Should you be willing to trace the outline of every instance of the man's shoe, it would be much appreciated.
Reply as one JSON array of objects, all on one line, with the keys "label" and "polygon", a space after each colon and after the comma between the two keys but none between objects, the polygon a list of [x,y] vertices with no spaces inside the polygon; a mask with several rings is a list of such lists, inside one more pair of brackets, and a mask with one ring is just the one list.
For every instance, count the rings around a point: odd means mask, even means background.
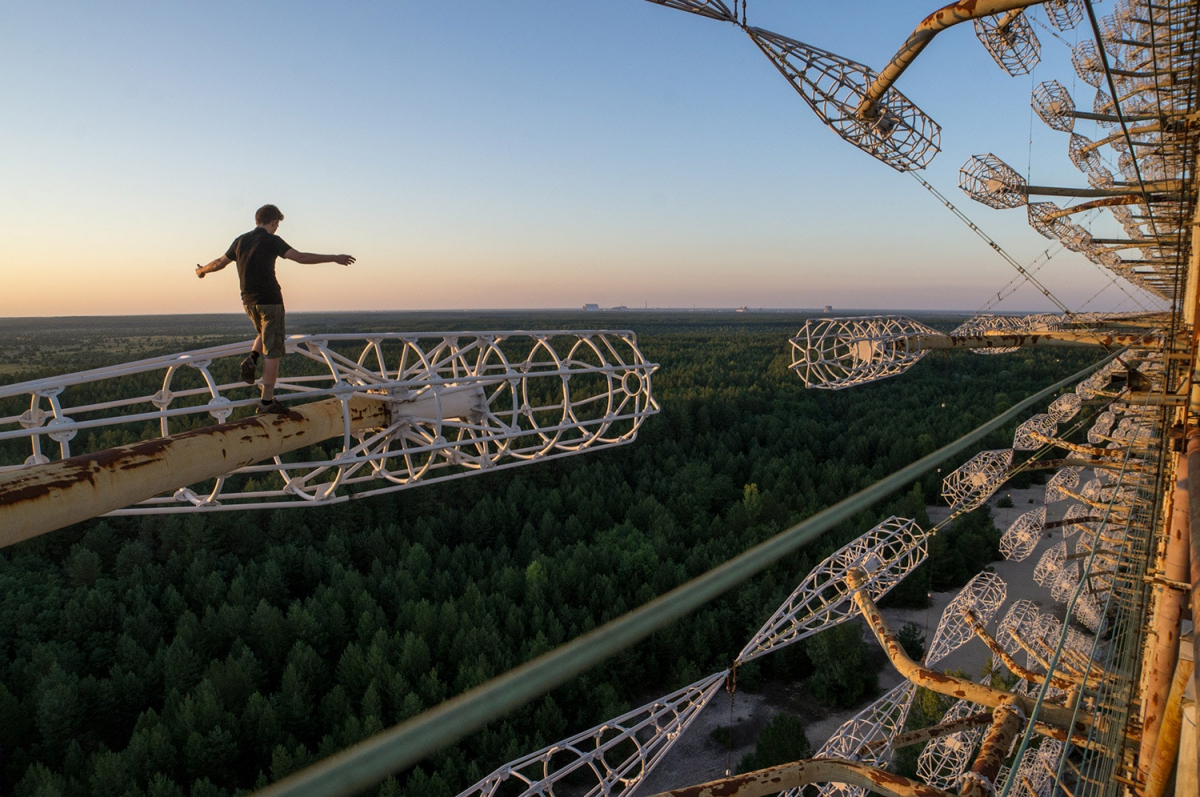
[{"label": "man's shoe", "polygon": [[257,415],[272,414],[286,415],[290,412],[289,408],[285,405],[277,400],[267,404],[260,404],[257,410]]},{"label": "man's shoe", "polygon": [[240,363],[240,375],[243,381],[251,385],[255,383],[257,378],[256,372],[257,370],[257,364],[252,357],[248,356]]}]

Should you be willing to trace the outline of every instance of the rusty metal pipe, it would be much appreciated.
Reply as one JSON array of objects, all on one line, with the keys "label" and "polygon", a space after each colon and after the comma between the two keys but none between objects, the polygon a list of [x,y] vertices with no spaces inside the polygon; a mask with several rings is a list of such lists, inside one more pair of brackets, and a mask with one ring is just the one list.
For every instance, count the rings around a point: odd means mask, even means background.
[{"label": "rusty metal pipe", "polygon": [[[1142,704],[1142,740],[1138,763],[1141,781],[1148,778],[1166,706],[1172,675],[1176,669],[1180,639],[1180,623],[1183,607],[1183,593],[1159,584],[1155,589],[1156,596],[1153,623],[1154,642],[1148,649]],[[1164,546],[1157,570],[1171,581],[1186,581],[1189,576],[1190,527],[1188,497],[1188,457],[1182,452],[1176,457],[1176,475],[1171,514]]]},{"label": "rusty metal pipe", "polygon": [[1077,681],[1056,675],[1045,676],[1020,665],[1002,648],[979,621],[973,611],[967,610],[964,615],[977,637],[981,639],[996,657],[1000,659],[1011,672],[1031,684],[1040,685],[1049,677],[1052,685],[1060,689],[1069,689],[1078,685]]},{"label": "rusty metal pipe", "polygon": [[949,735],[992,723],[992,712],[982,712],[967,717],[899,734],[891,740],[884,738],[865,743],[861,748],[864,753],[880,748],[889,747],[895,749],[922,743],[938,737]]},{"label": "rusty metal pipe", "polygon": [[[1189,558],[1191,587],[1190,602],[1192,616],[1194,624],[1200,617],[1200,429],[1192,429],[1187,435],[1187,446],[1188,478],[1187,482],[1189,515],[1190,543]],[[1193,662],[1200,660],[1200,634],[1193,631]],[[1200,671],[1193,671],[1195,695],[1200,696]],[[1200,745],[1196,753],[1200,770]]]},{"label": "rusty metal pipe", "polygon": [[[1012,701],[1029,717],[1034,711],[1035,701],[1023,695],[1017,695],[924,667],[911,659],[869,595],[862,589],[866,575],[858,569],[850,569],[845,577],[854,601],[894,667],[906,680],[935,692],[995,709]],[[1069,707],[1048,705],[1043,702],[1038,713],[1039,721],[1069,731],[1072,735],[1088,733],[1092,723],[1092,717],[1076,717],[1074,710]]]},{"label": "rusty metal pipe", "polygon": [[937,34],[953,25],[983,17],[1040,4],[1044,0],[959,0],[936,11],[924,19],[913,32],[887,65],[883,68],[872,85],[866,88],[864,95],[856,110],[856,114],[862,119],[872,119],[879,115],[878,104],[884,95]]},{"label": "rusty metal pipe", "polygon": [[1179,751],[1182,728],[1182,701],[1188,680],[1193,676],[1194,662],[1187,659],[1180,659],[1175,670],[1166,707],[1159,732],[1157,745],[1154,749],[1154,759],[1150,768],[1143,797],[1161,797],[1175,770],[1175,766]]},{"label": "rusty metal pipe", "polygon": [[[0,548],[190,485],[221,476],[242,467],[345,434],[342,403],[338,398],[298,406],[285,415],[264,415],[17,470],[0,473]],[[387,403],[355,396],[348,402],[351,431],[386,426],[389,412]]]},{"label": "rusty metal pipe", "polygon": [[1132,195],[1112,196],[1101,198],[1045,213],[1042,218],[1046,220],[1055,220],[1093,209],[1120,206],[1144,204],[1150,202],[1177,201],[1181,197],[1158,194],[1147,194],[1145,195]]},{"label": "rusty metal pipe", "polygon": [[864,788],[873,793],[893,797],[955,797],[949,792],[856,762],[837,759],[809,759],[696,785],[658,793],[651,797],[763,797],[817,783],[844,783]]},{"label": "rusty metal pipe", "polygon": [[989,797],[995,794],[995,780],[1014,739],[1025,723],[1025,714],[1015,705],[1015,701],[1009,701],[995,710],[993,717],[993,722],[982,742],[980,751],[970,771],[963,776],[961,793],[962,797]]},{"label": "rusty metal pipe", "polygon": [[1112,349],[1128,346],[1144,349],[1160,349],[1163,344],[1162,336],[1154,334],[1147,334],[1060,330],[1013,334],[933,335],[925,334],[908,337],[910,351],[956,349],[977,349],[1043,346],[1056,347],[1098,346]]}]

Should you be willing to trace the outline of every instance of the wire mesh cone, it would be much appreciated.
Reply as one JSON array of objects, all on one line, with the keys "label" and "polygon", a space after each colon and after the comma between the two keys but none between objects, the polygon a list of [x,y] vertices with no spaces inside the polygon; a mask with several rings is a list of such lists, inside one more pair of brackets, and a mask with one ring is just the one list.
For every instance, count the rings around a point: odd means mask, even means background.
[{"label": "wire mesh cone", "polygon": [[1104,63],[1092,39],[1088,38],[1081,41],[1072,49],[1071,62],[1079,78],[1092,87],[1099,89],[1105,81]]},{"label": "wire mesh cone", "polygon": [[1012,76],[1027,74],[1040,62],[1040,42],[1024,14],[1020,12],[1006,12],[1006,13],[974,19],[974,24],[976,35],[989,53],[1000,66]]},{"label": "wire mesh cone", "polygon": [[1039,414],[1030,418],[1019,426],[1014,434],[1013,449],[1019,451],[1036,451],[1046,444],[1045,438],[1053,438],[1057,431],[1057,421],[1051,414]]},{"label": "wire mesh cone", "polygon": [[503,795],[549,795],[559,793],[556,789],[578,789],[587,783],[593,787],[588,794],[620,794],[640,783],[720,690],[728,673],[720,672],[608,721],[504,765],[462,793],[458,797],[499,797]]},{"label": "wire mesh cone", "polygon": [[966,617],[966,612],[971,611],[982,625],[987,625],[1007,598],[1007,585],[1001,577],[992,572],[983,571],[972,578],[947,605],[942,614],[924,658],[925,665],[931,667],[974,638],[974,629]]},{"label": "wire mesh cone", "polygon": [[973,199],[995,209],[1015,208],[1027,204],[1026,182],[1023,177],[998,157],[990,154],[972,156],[959,170],[959,188]]},{"label": "wire mesh cone", "polygon": [[1002,536],[999,545],[1002,554],[1008,561],[1022,561],[1031,555],[1039,542],[1045,522],[1046,512],[1045,506],[1023,514],[1014,521]]},{"label": "wire mesh cone", "polygon": [[791,341],[793,348],[793,361],[791,366],[809,388],[840,389],[876,381],[903,373],[928,353],[914,349],[910,338],[922,334],[937,334],[935,330],[908,318],[897,316],[810,319]]},{"label": "wire mesh cone", "polygon": [[[895,754],[890,742],[904,727],[916,690],[912,683],[904,681],[868,706],[837,729],[815,754],[816,758],[837,758],[862,762],[882,769],[887,767]],[[815,792],[821,797],[850,797],[854,795],[865,795],[865,790],[860,787],[835,783],[828,783],[820,786]],[[884,743],[864,750],[867,745],[873,743]]]},{"label": "wire mesh cone", "polygon": [[982,505],[999,487],[1007,479],[1014,452],[1010,449],[982,451],[962,466],[949,474],[944,480],[942,496],[954,511],[968,512]]},{"label": "wire mesh cone", "polygon": [[1091,508],[1081,503],[1073,503],[1064,513],[1063,518],[1064,524],[1062,528],[1064,539],[1068,539],[1079,532],[1095,534],[1099,528],[1099,522],[1091,519],[1096,516]]},{"label": "wire mesh cone", "polygon": [[[957,733],[936,737],[928,742],[919,755],[917,766],[917,775],[927,785],[946,790],[956,787],[960,777],[973,760],[974,751],[982,737],[982,729],[971,729]],[[945,723],[965,718],[980,711],[981,707],[966,700],[957,700],[943,715],[940,722]]]},{"label": "wire mesh cone", "polygon": [[1041,5],[1051,25],[1061,32],[1066,32],[1076,27],[1083,18],[1084,14],[1083,0],[1049,0]]},{"label": "wire mesh cone", "polygon": [[1046,587],[1052,586],[1062,572],[1065,565],[1068,552],[1066,541],[1060,541],[1043,552],[1034,570],[1033,579],[1038,585]]},{"label": "wire mesh cone", "polygon": [[750,27],[747,32],[766,56],[770,59],[827,126],[845,140],[899,171],[919,170],[925,167],[939,151],[940,127],[894,87],[887,90],[871,115],[860,115],[857,110],[864,100],[867,87],[873,84],[878,76],[874,71],[862,64],[763,29]]},{"label": "wire mesh cone", "polygon": [[727,7],[725,3],[720,0],[649,0],[649,2],[719,20],[737,23],[736,14]]},{"label": "wire mesh cone", "polygon": [[[950,336],[985,335],[989,333],[999,333],[1004,334],[1024,332],[1025,328],[1022,318],[1009,316],[987,315],[979,315],[967,320],[951,331]],[[993,348],[979,348],[971,349],[972,353],[987,356],[1010,353],[1016,351],[1020,347],[997,347]]]},{"label": "wire mesh cone", "polygon": [[1071,466],[1058,470],[1047,483],[1045,494],[1045,503],[1051,503],[1068,498],[1064,490],[1073,490],[1078,486],[1083,467]]},{"label": "wire mesh cone", "polygon": [[1068,133],[1072,131],[1076,117],[1076,106],[1067,89],[1056,80],[1041,82],[1031,93],[1031,106],[1046,125],[1055,130]]},{"label": "wire mesh cone", "polygon": [[1111,189],[1115,186],[1115,181],[1111,172],[1107,168],[1089,162],[1086,172],[1086,176],[1089,186],[1093,188],[1103,190]]},{"label": "wire mesh cone", "polygon": [[1076,393],[1065,393],[1050,404],[1048,410],[1050,414],[1054,417],[1057,423],[1063,423],[1075,417],[1082,407],[1082,400]]},{"label": "wire mesh cone", "polygon": [[1068,155],[1072,163],[1081,171],[1086,173],[1090,170],[1103,168],[1103,160],[1094,142],[1085,136],[1077,133],[1072,133],[1069,140],[1068,149]]},{"label": "wire mesh cone", "polygon": [[873,600],[879,600],[926,559],[928,550],[928,535],[912,520],[892,516],[817,564],[738,655],[735,664],[739,665],[848,620],[858,612],[845,579],[851,568],[864,573],[864,588]]}]

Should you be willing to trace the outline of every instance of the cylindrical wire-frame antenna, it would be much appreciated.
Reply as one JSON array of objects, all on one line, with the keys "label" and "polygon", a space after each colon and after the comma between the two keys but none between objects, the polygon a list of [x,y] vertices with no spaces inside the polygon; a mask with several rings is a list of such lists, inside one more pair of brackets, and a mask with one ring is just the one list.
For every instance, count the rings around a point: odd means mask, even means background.
[{"label": "cylindrical wire-frame antenna", "polygon": [[1011,76],[1027,74],[1040,62],[1040,43],[1022,10],[1013,10],[1004,13],[975,19],[974,24],[977,37],[996,62]]}]

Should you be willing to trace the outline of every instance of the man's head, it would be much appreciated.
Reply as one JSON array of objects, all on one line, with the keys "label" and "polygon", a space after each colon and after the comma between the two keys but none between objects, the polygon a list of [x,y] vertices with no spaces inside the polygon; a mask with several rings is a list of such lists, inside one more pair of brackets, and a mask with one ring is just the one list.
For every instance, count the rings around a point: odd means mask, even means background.
[{"label": "man's head", "polygon": [[268,229],[269,232],[274,233],[277,229],[280,223],[284,218],[282,212],[274,204],[266,204],[257,210],[255,216],[256,225]]}]

